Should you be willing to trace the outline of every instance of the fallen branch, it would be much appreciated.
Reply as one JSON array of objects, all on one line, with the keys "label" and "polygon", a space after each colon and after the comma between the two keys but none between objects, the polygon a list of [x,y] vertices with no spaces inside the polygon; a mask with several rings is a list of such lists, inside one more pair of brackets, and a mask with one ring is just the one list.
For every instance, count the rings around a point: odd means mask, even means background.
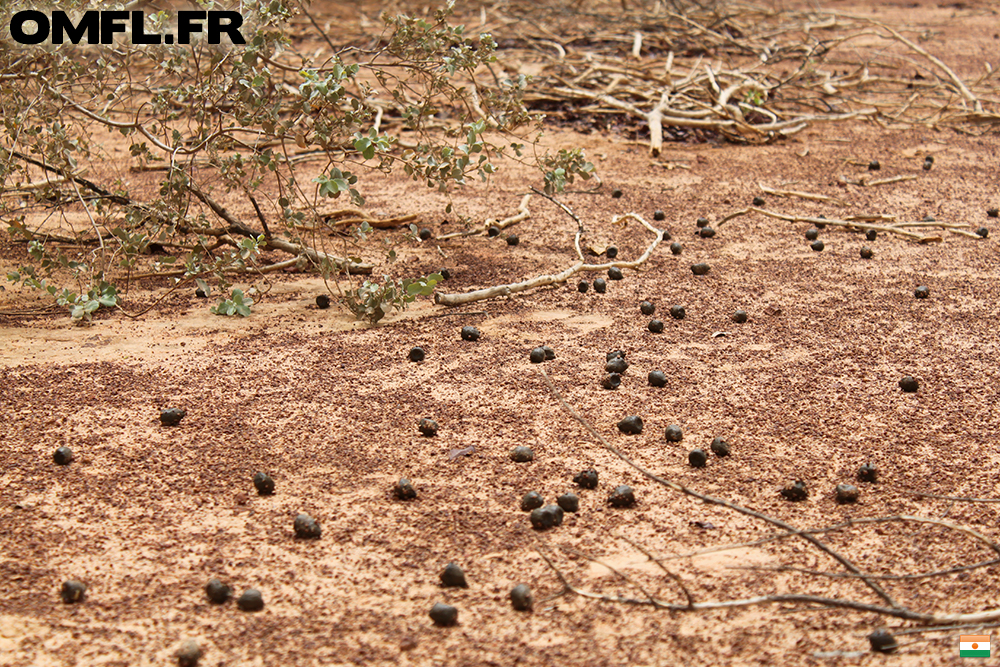
[{"label": "fallen branch", "polygon": [[629,213],[622,216],[615,216],[612,220],[612,225],[628,218],[636,219],[656,236],[641,256],[635,261],[624,261],[601,264],[588,264],[580,261],[559,273],[539,276],[520,282],[486,288],[462,294],[447,294],[435,293],[435,303],[450,307],[472,302],[510,295],[548,285],[565,282],[578,273],[587,272],[605,271],[613,267],[635,269],[644,264],[662,239],[663,232],[653,227],[640,216],[634,213]]},{"label": "fallen branch", "polygon": [[532,195],[528,194],[523,197],[517,213],[502,220],[496,220],[491,218],[487,219],[482,227],[449,234],[437,237],[436,241],[441,241],[456,238],[471,236],[479,234],[486,234],[491,226],[495,226],[502,230],[514,224],[524,221],[530,217],[530,212],[527,206]]},{"label": "fallen branch", "polygon": [[847,185],[853,185],[863,187],[872,187],[906,181],[914,180],[919,177],[915,175],[900,175],[898,176],[868,181],[865,177],[858,179],[853,179],[845,177],[840,177],[840,182]]},{"label": "fallen branch", "polygon": [[[270,238],[265,240],[265,247],[277,249],[296,256],[304,256],[317,265],[327,264],[338,271],[345,271],[356,274],[371,274],[373,267],[370,263],[356,263],[347,259],[338,258],[313,248],[277,238]],[[241,222],[197,186],[193,181],[188,181],[188,190],[212,210],[216,215],[229,224],[228,231],[249,238],[257,238],[261,236]],[[197,232],[204,233],[204,229]]]},{"label": "fallen branch", "polygon": [[[933,228],[947,229],[953,233],[965,233],[965,230],[957,229],[950,223],[941,223],[934,221],[925,221],[917,223],[903,223],[882,225],[862,222],[855,219],[847,220],[824,218],[808,216],[799,216],[782,214],[757,207],[749,207],[732,213],[721,219],[716,225],[717,227],[734,218],[754,212],[773,218],[793,222],[804,222],[816,225],[826,225],[845,228],[851,230],[864,231],[871,230],[899,235],[922,244],[940,242],[944,239],[940,236],[930,236],[910,231],[903,227],[923,226]],[[967,233],[972,236],[978,238],[975,234]]]},{"label": "fallen branch", "polygon": [[762,184],[757,185],[764,193],[775,196],[788,198],[791,197],[815,201],[828,202],[841,207],[847,206],[847,203],[836,197],[812,193],[802,192],[790,190],[779,190],[770,188]]}]

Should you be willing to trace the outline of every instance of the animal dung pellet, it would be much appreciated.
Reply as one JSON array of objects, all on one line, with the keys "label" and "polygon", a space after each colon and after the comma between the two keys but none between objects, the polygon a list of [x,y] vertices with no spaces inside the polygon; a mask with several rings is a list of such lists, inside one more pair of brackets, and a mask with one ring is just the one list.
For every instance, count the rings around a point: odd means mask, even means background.
[{"label": "animal dung pellet", "polygon": [[226,602],[230,599],[232,592],[231,588],[220,580],[216,578],[212,578],[207,583],[205,589],[206,595],[213,604],[222,604]]},{"label": "animal dung pellet", "polygon": [[434,604],[429,613],[429,616],[435,625],[442,627],[449,627],[457,624],[458,614],[457,607],[439,602]]},{"label": "animal dung pellet", "polygon": [[573,482],[583,489],[593,489],[597,488],[598,482],[598,474],[596,470],[592,469],[588,469],[576,474],[573,478]]},{"label": "animal dung pellet", "polygon": [[264,607],[264,602],[263,597],[260,591],[251,587],[245,591],[237,600],[237,606],[241,611],[252,612],[261,611]]},{"label": "animal dung pellet", "polygon": [[462,568],[457,564],[451,561],[440,574],[440,579],[443,586],[448,587],[458,587],[467,588],[468,586],[464,572]]},{"label": "animal dung pellet", "polygon": [[534,451],[529,447],[520,445],[515,447],[511,450],[510,457],[512,461],[519,463],[531,462],[534,458]]},{"label": "animal dung pellet", "polygon": [[321,537],[321,528],[318,522],[310,516],[301,512],[294,519],[293,527],[296,538],[301,539],[317,539]]},{"label": "animal dung pellet", "polygon": [[615,507],[631,507],[636,501],[633,489],[627,485],[620,485],[612,491],[608,498],[608,502]]},{"label": "animal dung pellet", "polygon": [[643,428],[643,422],[642,418],[636,415],[632,415],[624,418],[617,424],[618,429],[621,433],[631,435],[636,435],[641,433]]},{"label": "animal dung pellet", "polygon": [[254,475],[252,480],[257,493],[262,496],[272,495],[275,490],[275,483],[272,477],[263,472],[257,472]]},{"label": "animal dung pellet", "polygon": [[424,437],[431,437],[436,436],[439,428],[438,424],[434,419],[426,418],[422,418],[418,424],[418,429]]}]

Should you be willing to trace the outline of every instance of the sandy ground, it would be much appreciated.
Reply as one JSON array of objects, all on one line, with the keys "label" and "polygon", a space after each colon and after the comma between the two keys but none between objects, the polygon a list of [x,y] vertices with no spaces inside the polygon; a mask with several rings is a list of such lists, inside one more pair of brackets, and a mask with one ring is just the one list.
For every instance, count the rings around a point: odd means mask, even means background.
[{"label": "sandy ground", "polygon": [[[800,602],[681,612],[567,594],[552,565],[575,587],[601,595],[685,604],[685,590],[699,603],[794,592],[886,606],[870,588],[845,572],[833,559],[797,537],[706,553],[707,548],[748,543],[781,532],[761,520],[681,495],[642,476],[605,448],[560,407],[539,372],[614,446],[653,474],[806,529],[857,519],[906,515],[949,522],[996,538],[995,504],[948,501],[918,493],[989,499],[1000,494],[996,443],[1000,282],[996,222],[985,211],[999,205],[996,137],[853,124],[812,128],[772,147],[671,143],[663,157],[691,167],[670,170],[650,164],[643,149],[614,136],[553,131],[547,141],[583,144],[605,180],[600,193],[562,196],[587,226],[586,243],[617,246],[623,258],[638,257],[653,238],[640,224],[610,225],[612,215],[635,211],[684,244],[679,256],[661,242],[646,265],[609,284],[607,294],[579,293],[576,281],[448,310],[425,300],[369,329],[341,308],[316,309],[323,280],[301,274],[277,277],[248,320],[217,317],[189,290],[173,292],[155,310],[135,320],[116,313],[79,327],[64,316],[0,318],[0,577],[0,665],[165,665],[183,640],[194,639],[205,649],[201,665],[755,665],[957,665],[959,634],[990,634],[982,625],[899,634],[900,650],[891,656],[870,653],[866,635],[883,626],[898,631],[922,626],[869,611],[819,608]],[[418,275],[447,265],[453,275],[442,291],[461,292],[553,272],[572,264],[575,223],[548,201],[534,197],[515,248],[484,236],[403,246],[393,275]],[[823,541],[873,576],[926,573],[992,560],[998,554],[971,534],[936,523],[891,521],[820,533]],[[948,234],[934,245],[826,228],[822,253],[810,250],[803,225],[750,214],[717,225],[714,239],[698,238],[695,218],[719,219],[750,204],[761,184],[836,196],[847,205],[766,197],[766,209],[796,215],[884,214],[987,226],[986,240]],[[997,564],[933,577],[877,580],[898,604],[921,613],[979,612],[997,606]],[[440,222],[441,199],[397,178],[367,180],[370,207],[388,214],[416,211],[438,237],[458,227]],[[959,7],[922,6],[924,20],[951,35],[959,63],[995,51],[996,19],[964,18]],[[511,168],[486,190],[463,193],[460,203],[474,219],[516,211],[531,175]],[[552,531],[534,531],[519,499],[533,489],[550,501],[570,490],[580,495],[580,509]],[[256,614],[208,602],[203,587],[212,578],[262,592],[266,606]],[[914,174],[915,179],[867,189],[839,182],[864,175],[869,159],[878,159],[886,176]],[[624,349],[630,364],[619,390],[603,390],[605,354]],[[733,453],[692,469],[686,455],[721,435]],[[302,511],[320,521],[320,540],[296,540],[292,520]],[[0,297],[4,313],[43,302],[9,284]],[[427,616],[436,601],[458,607],[458,626],[439,629]],[[533,588],[533,612],[513,611],[507,595],[518,582]],[[438,575],[450,561],[465,569],[468,588],[442,588]],[[84,602],[64,605],[58,589],[67,578],[87,583]],[[634,487],[636,506],[611,508],[607,496],[619,483]],[[800,478],[810,489],[807,502],[787,503],[778,490]],[[859,503],[839,506],[832,490],[843,482],[860,487]],[[654,302],[665,331],[650,334],[638,303]],[[400,476],[412,480],[419,497],[404,503],[390,494]],[[597,490],[578,490],[571,479],[587,467],[600,472]],[[275,495],[258,496],[250,479],[260,470],[274,476]],[[3,270],[22,262],[24,247],[2,240]],[[624,436],[615,426],[627,414],[644,418],[642,434]],[[162,427],[157,416],[167,406],[188,411],[179,426]],[[879,467],[878,484],[859,483],[855,472],[866,461]],[[557,355],[540,366],[529,363],[529,350],[544,343]],[[508,454],[518,444],[533,448],[535,461],[515,464]],[[425,416],[441,424],[437,437],[421,437],[416,424]],[[166,293],[161,285],[129,296],[139,306]],[[54,465],[51,454],[65,444],[76,456],[69,466]],[[904,394],[897,383],[906,374],[919,380],[920,391]],[[652,369],[667,373],[665,388],[648,386]],[[478,342],[460,340],[463,325],[479,327]],[[683,441],[667,442],[663,430],[681,425]],[[428,352],[420,364],[406,359],[415,344]],[[711,264],[708,276],[691,274],[696,262]],[[743,325],[730,320],[736,308],[750,314]],[[682,321],[667,313],[677,303],[687,310]],[[913,298],[917,285],[929,286],[929,299]],[[936,158],[931,172],[919,168],[926,155]]]}]

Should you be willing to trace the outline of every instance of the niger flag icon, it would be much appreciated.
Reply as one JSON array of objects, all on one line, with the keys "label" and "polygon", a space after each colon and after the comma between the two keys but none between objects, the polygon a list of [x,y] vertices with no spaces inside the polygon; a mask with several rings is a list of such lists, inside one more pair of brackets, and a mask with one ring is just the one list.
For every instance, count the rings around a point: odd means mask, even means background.
[{"label": "niger flag icon", "polygon": [[967,657],[973,658],[978,657],[986,658],[990,657],[990,635],[962,635],[960,638],[960,657],[966,658]]}]

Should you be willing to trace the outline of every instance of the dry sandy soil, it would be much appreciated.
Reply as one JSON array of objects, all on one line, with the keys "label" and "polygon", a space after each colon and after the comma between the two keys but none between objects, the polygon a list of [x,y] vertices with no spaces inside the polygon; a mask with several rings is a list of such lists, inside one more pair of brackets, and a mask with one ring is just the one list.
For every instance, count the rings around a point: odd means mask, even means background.
[{"label": "dry sandy soil", "polygon": [[[605,181],[599,193],[562,196],[587,226],[586,244],[615,244],[626,259],[638,256],[653,238],[640,224],[610,225],[613,214],[667,212],[661,225],[685,247],[676,257],[661,243],[645,266],[609,283],[607,294],[577,292],[576,281],[449,310],[425,300],[369,329],[342,309],[317,310],[322,279],[297,274],[276,278],[248,320],[213,316],[191,290],[169,294],[159,307],[135,320],[114,313],[78,327],[62,313],[47,317],[2,316],[0,332],[0,665],[165,665],[183,639],[196,639],[204,649],[203,665],[671,665],[682,664],[941,665],[958,663],[958,635],[990,633],[989,623],[938,630],[868,611],[781,602],[710,611],[672,611],[568,594],[544,554],[573,586],[604,595],[685,603],[684,588],[697,603],[793,592],[886,605],[860,580],[800,571],[846,572],[842,566],[800,538],[705,553],[712,547],[748,543],[781,532],[761,520],[679,494],[644,477],[600,444],[556,402],[539,369],[603,437],[642,467],[675,482],[806,529],[853,519],[904,515],[942,519],[992,538],[998,534],[996,504],[949,501],[916,493],[983,499],[1000,495],[998,321],[1000,314],[999,226],[985,212],[999,205],[997,137],[854,123],[812,128],[774,146],[754,147],[709,142],[668,144],[664,158],[689,169],[651,165],[645,149],[612,134],[553,130],[547,142],[584,146]],[[403,246],[395,276],[451,268],[451,293],[511,282],[570,266],[575,222],[549,202],[534,196],[516,248],[484,236]],[[934,524],[893,521],[821,533],[819,538],[874,576],[928,573],[997,558],[976,536]],[[944,233],[942,242],[923,245],[883,234],[870,243],[857,233],[826,227],[823,252],[810,250],[803,225],[748,214],[717,226],[714,239],[697,238],[695,218],[718,219],[751,203],[761,184],[836,196],[847,205],[766,197],[766,209],[797,215],[884,214],[987,226],[986,240]],[[880,4],[883,18],[934,27],[928,49],[972,72],[996,53],[998,20],[987,3]],[[921,613],[975,612],[998,608],[995,565],[933,577],[878,580],[899,604]],[[460,228],[440,218],[443,199],[400,179],[374,177],[365,182],[372,210],[390,214],[417,212],[437,236]],[[470,190],[457,200],[475,220],[513,213],[534,176],[511,168],[485,190]],[[518,503],[532,489],[550,501],[569,490],[580,494],[580,510],[552,531],[535,532]],[[262,592],[266,607],[255,614],[208,602],[203,589],[211,577]],[[624,349],[631,365],[616,392],[600,388],[606,351]],[[911,629],[894,656],[871,653],[866,636],[877,628]],[[878,159],[886,176],[914,174],[917,179],[868,188],[839,182],[864,175],[870,159]],[[686,456],[719,435],[731,442],[732,455],[692,469]],[[8,284],[0,306],[6,314],[42,303],[37,296]],[[300,511],[317,518],[324,532],[319,540],[296,540],[291,524]],[[531,585],[536,602],[531,613],[513,611],[507,594],[519,582]],[[439,600],[459,608],[457,627],[436,628],[427,613]],[[465,568],[469,588],[441,588],[438,575],[450,561]],[[607,496],[620,483],[634,487],[638,503],[628,510],[609,507]],[[82,604],[63,604],[58,589],[69,578],[89,586]],[[273,496],[257,496],[250,479],[258,470],[270,473],[278,485]],[[778,490],[800,478],[810,489],[805,503],[786,502]],[[389,491],[403,475],[413,480],[419,499],[401,503]],[[838,506],[832,489],[842,482],[860,486],[859,503]],[[637,304],[653,301],[666,330],[652,335]],[[597,490],[576,489],[573,474],[593,466],[601,477]],[[2,240],[3,270],[23,262],[24,247]],[[619,434],[616,423],[632,413],[645,419],[641,435]],[[179,426],[162,427],[157,416],[167,406],[188,411]],[[881,471],[877,485],[856,482],[856,471],[870,461]],[[516,444],[534,448],[534,462],[514,463],[508,455]],[[440,422],[437,437],[420,437],[416,423],[425,416]],[[528,351],[544,343],[557,358],[533,366]],[[69,466],[54,465],[51,453],[66,444],[76,453]],[[166,292],[156,285],[129,297],[141,305]],[[658,368],[668,375],[666,388],[649,387],[645,376]],[[919,379],[919,392],[903,393],[897,383],[906,374]],[[477,343],[459,339],[463,324],[481,329]],[[666,442],[664,428],[681,425],[684,441]],[[678,585],[637,547],[662,558]],[[428,351],[421,364],[406,359],[414,344]],[[686,306],[686,319],[668,317],[673,304]],[[710,263],[709,275],[693,276],[695,262]],[[750,313],[744,325],[730,320],[736,308]],[[917,285],[928,285],[930,298],[914,299]]]}]

